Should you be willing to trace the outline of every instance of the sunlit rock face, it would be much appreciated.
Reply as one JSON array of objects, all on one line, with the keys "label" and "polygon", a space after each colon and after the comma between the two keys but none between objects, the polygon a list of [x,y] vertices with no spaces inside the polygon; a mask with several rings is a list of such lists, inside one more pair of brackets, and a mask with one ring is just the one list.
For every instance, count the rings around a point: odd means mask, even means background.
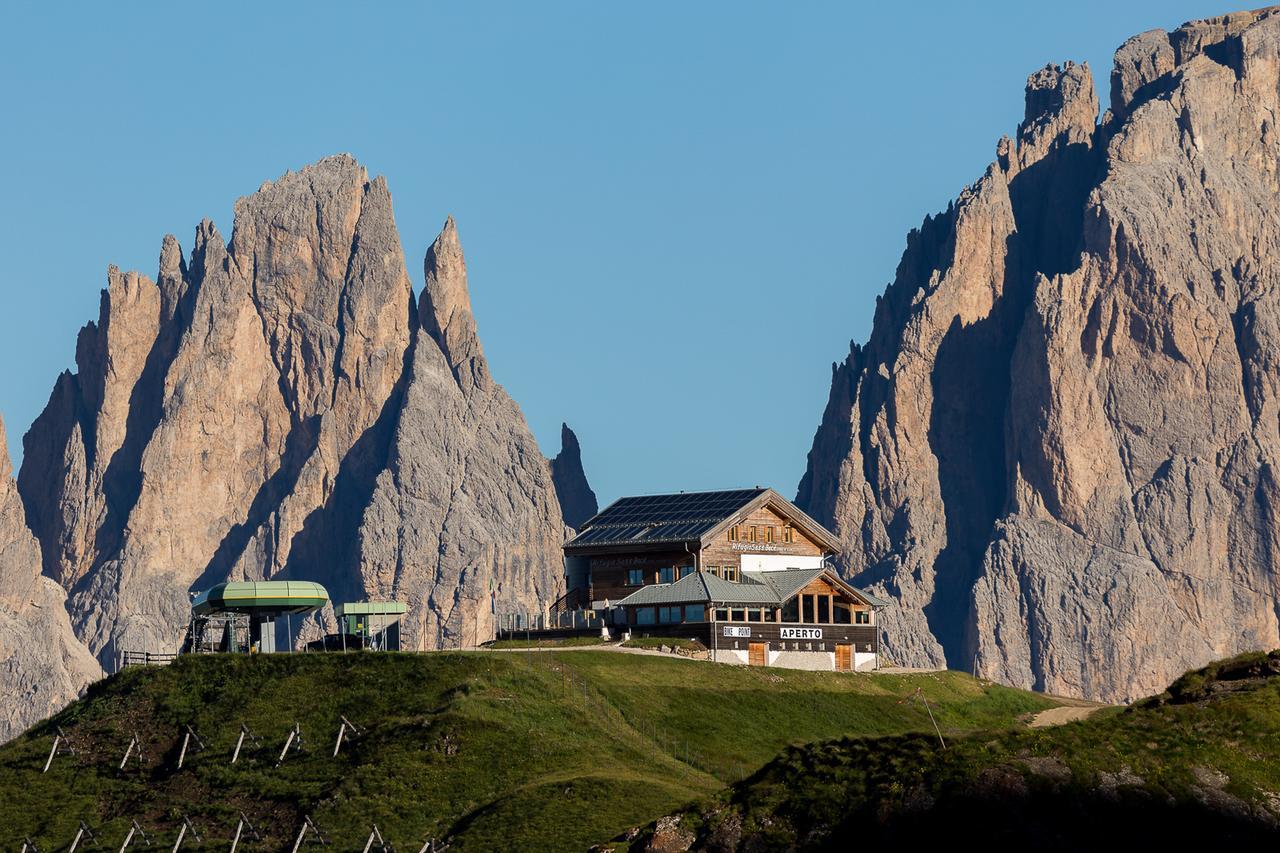
[{"label": "sunlit rock face", "polygon": [[52,579],[42,576],[40,547],[27,526],[24,510],[15,485],[3,424],[0,420],[0,698],[0,742],[6,741],[73,701],[88,684],[103,674],[96,660],[74,634],[66,608],[66,592]]},{"label": "sunlit rock face", "polygon": [[[19,487],[31,525],[43,549],[43,573],[66,587],[74,632],[108,668],[124,650],[174,650],[186,631],[190,592],[232,579],[309,579],[324,583],[335,601],[390,597],[410,603],[402,642],[419,649],[468,645],[490,638],[494,610],[537,610],[561,593],[564,525],[550,470],[516,404],[492,379],[476,332],[456,225],[450,219],[426,256],[426,290],[418,302],[407,272],[387,184],[344,155],[287,174],[239,201],[229,242],[207,221],[199,226],[188,258],[172,236],[164,239],[157,278],[111,270],[98,321],[81,331],[75,371],[59,378],[47,407],[27,434]],[[336,628],[331,609],[293,625],[299,641]]]},{"label": "sunlit rock face", "polygon": [[839,532],[849,575],[895,600],[884,620],[886,652],[896,663],[951,666],[1020,686],[1110,701],[1156,692],[1185,670],[1241,650],[1280,645],[1276,458],[1280,451],[1280,309],[1274,280],[1280,267],[1279,138],[1275,125],[1280,87],[1280,14],[1262,9],[1188,24],[1171,33],[1152,31],[1129,40],[1116,53],[1109,110],[1100,118],[1088,66],[1047,66],[1028,79],[1025,117],[1014,138],[999,141],[995,163],[947,209],[912,232],[894,281],[879,301],[870,340],[833,368],[832,389],[799,491],[798,503]]}]

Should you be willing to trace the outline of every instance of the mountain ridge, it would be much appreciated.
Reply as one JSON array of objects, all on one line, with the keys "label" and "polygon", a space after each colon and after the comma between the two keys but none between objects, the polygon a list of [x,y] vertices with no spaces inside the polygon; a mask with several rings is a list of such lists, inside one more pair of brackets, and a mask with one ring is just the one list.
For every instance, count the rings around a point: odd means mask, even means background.
[{"label": "mountain ridge", "polygon": [[1025,115],[1014,138],[999,141],[994,162],[949,208],[911,233],[895,278],[878,301],[870,339],[833,367],[831,390],[796,502],[842,537],[842,562],[855,581],[897,600],[885,619],[885,649],[898,663],[951,666],[1020,686],[1113,702],[1156,691],[1181,671],[1223,656],[1279,643],[1275,459],[1280,450],[1274,407],[1278,310],[1273,278],[1280,211],[1274,200],[1280,18],[1274,7],[1188,23],[1172,33],[1153,31],[1133,37],[1117,50],[1110,108],[1101,118],[1088,65],[1048,65],[1028,78]]},{"label": "mountain ridge", "polygon": [[[351,155],[335,155],[268,182],[238,201],[229,242],[208,219],[199,224],[188,258],[172,235],[164,237],[156,279],[110,267],[99,314],[77,337],[76,371],[60,375],[46,407],[28,432],[18,486],[30,525],[42,547],[44,573],[67,587],[75,633],[108,668],[123,650],[174,650],[187,623],[187,591],[231,579],[304,578],[325,582],[333,598],[397,596],[412,604],[404,624],[406,645],[425,649],[470,644],[489,636],[497,608],[534,610],[560,593],[559,547],[565,528],[550,469],[515,402],[492,380],[475,325],[457,225],[451,216],[425,255],[425,288],[416,295],[407,272],[386,180],[369,174]],[[329,608],[297,627],[300,642],[337,627]],[[428,533],[441,555],[426,574],[401,565],[412,554],[419,559]],[[434,461],[414,466],[410,483],[387,472],[417,455]],[[512,498],[497,501],[494,484],[503,477],[520,484]],[[437,358],[447,365],[448,382],[434,373]]]}]

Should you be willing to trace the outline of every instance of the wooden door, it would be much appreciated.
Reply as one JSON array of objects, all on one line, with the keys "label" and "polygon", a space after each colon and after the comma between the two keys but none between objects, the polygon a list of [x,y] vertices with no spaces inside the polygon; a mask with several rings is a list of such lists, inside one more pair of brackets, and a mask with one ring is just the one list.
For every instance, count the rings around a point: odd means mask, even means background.
[{"label": "wooden door", "polygon": [[852,671],[853,667],[853,648],[852,644],[837,644],[835,648],[835,662],[837,671]]},{"label": "wooden door", "polygon": [[767,644],[763,643],[749,643],[749,664],[753,666],[767,666]]}]

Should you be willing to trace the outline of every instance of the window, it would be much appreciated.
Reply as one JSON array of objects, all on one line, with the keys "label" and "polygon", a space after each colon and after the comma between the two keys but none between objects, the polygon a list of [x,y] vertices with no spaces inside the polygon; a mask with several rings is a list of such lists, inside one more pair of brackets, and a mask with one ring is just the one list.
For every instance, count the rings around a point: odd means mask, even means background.
[{"label": "window", "polygon": [[741,609],[731,609],[731,621],[740,622],[746,621],[745,616],[745,610]]},{"label": "window", "polygon": [[783,526],[782,536],[783,538],[783,542],[789,544],[794,542],[794,533],[793,529],[789,523],[788,523]]},{"label": "window", "polygon": [[758,609],[752,609],[747,612],[747,619],[751,622],[762,622],[762,611]]},{"label": "window", "polygon": [[705,607],[700,604],[690,604],[685,606],[684,611],[684,622],[703,622],[706,618],[706,614]]},{"label": "window", "polygon": [[799,605],[798,598],[792,598],[783,604],[781,622],[796,623],[800,622],[799,613]]},{"label": "window", "polygon": [[694,573],[695,567],[691,565],[689,566],[683,566],[679,567],[678,574],[681,579],[689,575]]},{"label": "window", "polygon": [[852,624],[852,613],[851,606],[842,602],[836,602],[834,610],[834,624]]},{"label": "window", "polygon": [[716,621],[729,621],[729,609],[721,608],[715,610],[715,617]]},{"label": "window", "polygon": [[757,525],[751,525],[748,529],[748,542],[757,542]]},{"label": "window", "polygon": [[830,598],[827,596],[817,596],[817,622],[823,624],[829,624],[831,621],[830,608]]},{"label": "window", "polygon": [[644,584],[643,570],[639,569],[629,569],[627,573],[627,584],[631,586],[639,586]]},{"label": "window", "polygon": [[856,611],[856,624],[863,625],[871,624],[871,613],[865,610]]},{"label": "window", "polygon": [[764,622],[775,622],[776,620],[777,611],[773,608],[766,608],[764,611]]},{"label": "window", "polygon": [[653,607],[635,608],[636,625],[651,625],[655,624],[655,611]]},{"label": "window", "polygon": [[774,542],[774,527],[772,525],[764,527],[764,540],[766,543],[770,543]]},{"label": "window", "polygon": [[669,624],[681,622],[682,610],[681,606],[664,606],[659,609],[659,619],[662,624]]},{"label": "window", "polygon": [[721,568],[721,576],[726,580],[736,582],[739,580],[738,573],[738,568],[735,566],[727,566]]},{"label": "window", "polygon": [[816,615],[815,596],[810,594],[803,594],[799,596],[801,608],[801,622],[806,623],[814,623]]},{"label": "window", "polygon": [[739,536],[738,525],[733,525],[728,530],[727,537],[729,542],[737,542]]},{"label": "window", "polygon": [[659,579],[659,583],[667,584],[673,582],[675,578],[675,571],[673,567],[661,567],[658,573]]}]

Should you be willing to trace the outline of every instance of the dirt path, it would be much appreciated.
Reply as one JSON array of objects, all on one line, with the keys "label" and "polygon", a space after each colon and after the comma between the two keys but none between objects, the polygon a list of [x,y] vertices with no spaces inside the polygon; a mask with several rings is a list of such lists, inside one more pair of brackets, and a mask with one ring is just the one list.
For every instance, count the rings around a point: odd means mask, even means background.
[{"label": "dirt path", "polygon": [[1085,719],[1104,706],[1098,705],[1071,705],[1052,708],[1037,713],[1028,725],[1032,728],[1048,727]]}]

